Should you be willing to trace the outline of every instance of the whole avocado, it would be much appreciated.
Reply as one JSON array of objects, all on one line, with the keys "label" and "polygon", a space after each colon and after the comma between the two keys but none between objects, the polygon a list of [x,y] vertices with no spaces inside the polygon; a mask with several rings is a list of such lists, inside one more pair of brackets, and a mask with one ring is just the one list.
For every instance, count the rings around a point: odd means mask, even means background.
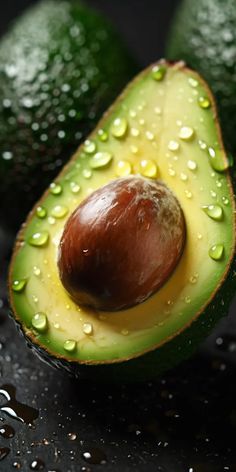
[{"label": "whole avocado", "polygon": [[0,205],[1,223],[18,225],[36,199],[92,128],[100,116],[132,75],[134,66],[116,34],[106,20],[86,6],[77,1],[43,0],[24,14],[14,25],[0,42]]},{"label": "whole avocado", "polygon": [[234,0],[201,0],[195,1],[193,0],[184,0],[178,8],[171,27],[167,44],[166,56],[171,60],[183,60],[190,66],[198,71],[207,81],[215,95],[217,102],[226,148],[235,154],[236,150],[236,135],[235,131],[236,125],[236,6]]}]

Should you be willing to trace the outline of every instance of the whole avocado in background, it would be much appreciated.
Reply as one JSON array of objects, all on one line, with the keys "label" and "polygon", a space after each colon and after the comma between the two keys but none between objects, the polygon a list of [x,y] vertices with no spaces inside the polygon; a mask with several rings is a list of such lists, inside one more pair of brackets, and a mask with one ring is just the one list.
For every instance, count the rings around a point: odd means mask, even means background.
[{"label": "whole avocado in background", "polygon": [[183,0],[179,7],[173,20],[169,35],[167,42],[166,57],[171,60],[184,60],[191,67],[197,70],[207,81],[215,95],[219,111],[219,114],[226,148],[231,152],[236,153],[236,42],[236,5],[234,0]]},{"label": "whole avocado in background", "polygon": [[93,127],[102,113],[133,74],[134,64],[110,25],[98,14],[78,1],[44,0],[23,14],[0,42],[0,205],[1,223],[13,224],[16,228],[46,186]]}]

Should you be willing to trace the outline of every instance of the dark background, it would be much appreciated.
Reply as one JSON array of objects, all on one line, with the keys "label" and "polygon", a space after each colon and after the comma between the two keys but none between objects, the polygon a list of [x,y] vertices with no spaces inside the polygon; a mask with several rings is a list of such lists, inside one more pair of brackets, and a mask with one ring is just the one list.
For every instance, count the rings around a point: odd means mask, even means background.
[{"label": "dark background", "polygon": [[[0,387],[9,383],[16,387],[18,400],[39,410],[39,417],[32,427],[8,417],[1,409],[5,400],[0,394],[0,447],[10,448],[8,456],[0,462],[0,471],[5,472],[14,470],[27,471],[38,457],[41,461],[42,470],[64,472],[90,471],[125,472],[135,471],[146,472],[236,472],[236,324],[233,305],[228,318],[221,323],[194,358],[154,382],[142,385],[128,386],[98,386],[75,381],[43,364],[32,354],[18,334],[12,322],[7,315],[8,309],[5,284],[7,266],[11,250],[12,238],[0,229],[0,250],[2,281],[0,287]],[[177,1],[147,0],[89,0],[88,3],[105,12],[120,31],[142,67],[163,55],[165,35]],[[27,0],[9,0],[1,6],[0,32],[5,31],[10,21],[25,7],[34,2]],[[88,451],[93,452],[94,447],[107,459],[104,465],[87,464],[82,453]],[[6,423],[15,429],[15,436],[11,439],[3,438],[1,432]]]}]

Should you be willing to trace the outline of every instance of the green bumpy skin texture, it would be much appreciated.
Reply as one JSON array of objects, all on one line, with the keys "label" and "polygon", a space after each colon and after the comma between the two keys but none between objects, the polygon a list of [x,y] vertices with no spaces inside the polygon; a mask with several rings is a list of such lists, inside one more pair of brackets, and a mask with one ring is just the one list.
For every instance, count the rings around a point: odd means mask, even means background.
[{"label": "green bumpy skin texture", "polygon": [[180,5],[174,18],[167,43],[166,54],[167,58],[174,61],[179,60],[184,60],[186,64],[200,73],[212,89],[216,99],[225,143],[227,149],[234,153],[236,152],[236,134],[235,132],[236,122],[236,10],[234,0],[202,0],[196,1],[188,0],[184,0]]},{"label": "green bumpy skin texture", "polygon": [[133,74],[134,65],[110,25],[98,14],[76,1],[44,0],[24,14],[0,42],[0,174],[1,178],[0,195],[1,219],[14,222],[15,227],[21,221],[36,199],[96,123],[101,114],[114,99]]}]

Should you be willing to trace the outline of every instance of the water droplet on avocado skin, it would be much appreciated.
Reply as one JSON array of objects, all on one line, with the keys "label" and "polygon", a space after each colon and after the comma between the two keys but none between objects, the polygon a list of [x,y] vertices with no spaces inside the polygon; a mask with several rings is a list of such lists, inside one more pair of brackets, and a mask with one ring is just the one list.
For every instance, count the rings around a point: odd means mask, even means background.
[{"label": "water droplet on avocado skin", "polygon": [[35,330],[41,333],[43,333],[47,330],[48,326],[47,314],[46,316],[46,314],[42,312],[39,312],[35,314],[32,319],[32,325]]},{"label": "water droplet on avocado skin", "polygon": [[68,208],[62,205],[57,205],[52,209],[51,214],[54,218],[60,219],[65,217],[69,210],[68,209]]},{"label": "water droplet on avocado skin", "polygon": [[111,162],[113,158],[112,154],[108,152],[98,152],[90,159],[89,164],[92,169],[98,169],[103,168],[109,165]]},{"label": "water droplet on avocado skin", "polygon": [[130,162],[126,160],[119,160],[116,166],[116,176],[120,177],[124,177],[130,175],[132,172],[132,166]]},{"label": "water droplet on avocado skin", "polygon": [[77,344],[75,340],[66,340],[63,346],[64,350],[71,353],[75,351],[77,346]]},{"label": "water droplet on avocado skin", "polygon": [[37,232],[30,236],[27,240],[28,244],[34,247],[44,247],[47,245],[49,238],[49,234],[47,231],[43,231],[41,232]]},{"label": "water droplet on avocado skin", "polygon": [[71,183],[70,181],[70,186],[71,192],[75,194],[79,193],[81,189],[79,184],[76,184],[78,183],[72,181]]},{"label": "water droplet on avocado skin", "polygon": [[121,118],[117,117],[113,122],[110,129],[111,133],[114,137],[119,139],[124,137],[128,129],[128,123],[126,119],[127,118]]},{"label": "water droplet on avocado skin", "polygon": [[83,326],[83,330],[84,334],[89,335],[93,334],[93,325],[90,323],[84,323]]},{"label": "water droplet on avocado skin", "polygon": [[36,214],[38,218],[43,219],[47,216],[47,212],[46,208],[42,207],[43,206],[38,206],[36,210]]},{"label": "water droplet on avocado skin", "polygon": [[180,129],[179,134],[179,138],[183,140],[184,141],[188,141],[192,139],[194,135],[194,131],[191,127],[185,126],[184,126]]},{"label": "water droplet on avocado skin", "polygon": [[209,109],[211,107],[211,103],[208,97],[205,97],[201,96],[200,98],[199,96],[198,102],[199,106],[203,109]]},{"label": "water droplet on avocado skin", "polygon": [[213,260],[218,261],[222,260],[224,253],[224,245],[222,244],[214,244],[209,250],[209,255]]},{"label": "water droplet on avocado skin", "polygon": [[99,129],[98,132],[98,137],[101,142],[106,142],[108,139],[108,134],[105,130],[101,129]]},{"label": "water droplet on avocado skin", "polygon": [[25,289],[27,282],[27,280],[26,279],[23,279],[19,280],[14,280],[12,284],[12,289],[15,293],[19,293],[23,292],[24,288]]},{"label": "water droplet on avocado skin", "polygon": [[212,204],[211,205],[207,205],[202,207],[203,211],[212,219],[218,221],[222,221],[223,217],[223,210],[221,206],[220,205],[216,205]]},{"label": "water droplet on avocado skin", "polygon": [[92,154],[96,151],[97,147],[95,142],[90,140],[86,140],[84,146],[84,150],[86,154]]},{"label": "water droplet on avocado skin", "polygon": [[153,160],[148,160],[144,159],[140,161],[139,166],[140,173],[145,177],[152,178],[156,178],[158,173],[158,168],[156,164]]},{"label": "water droplet on avocado skin", "polygon": [[61,194],[62,192],[62,188],[60,184],[53,182],[50,185],[50,192],[51,194],[56,196]]},{"label": "water droplet on avocado skin", "polygon": [[160,65],[155,65],[152,69],[151,74],[152,78],[156,81],[162,81],[164,78],[166,74],[166,67],[164,65],[158,64]]}]

